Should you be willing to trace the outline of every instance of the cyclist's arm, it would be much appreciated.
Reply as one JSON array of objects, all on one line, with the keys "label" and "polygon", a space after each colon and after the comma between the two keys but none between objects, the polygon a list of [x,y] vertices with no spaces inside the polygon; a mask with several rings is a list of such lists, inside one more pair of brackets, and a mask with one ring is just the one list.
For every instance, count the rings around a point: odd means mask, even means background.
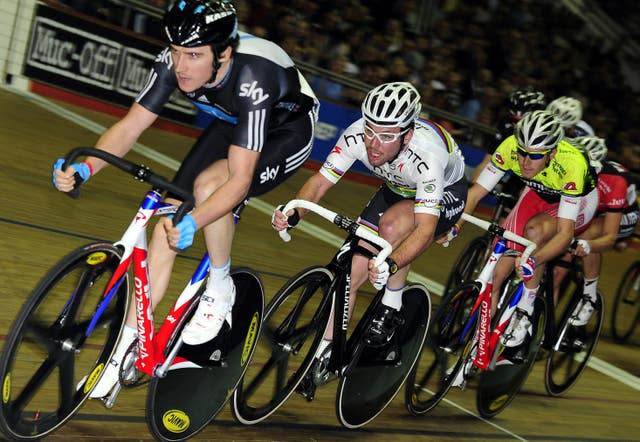
[{"label": "cyclist's arm", "polygon": [[[232,144],[229,149],[227,162],[228,172],[228,179],[202,202],[198,204],[191,214],[195,221],[198,228],[202,228],[215,221],[227,214],[245,198],[249,191],[260,153]],[[225,162],[218,162],[201,173],[199,177],[203,177],[205,181],[219,179],[220,175],[224,175],[224,171],[219,170],[223,167]]]},{"label": "cyclist's arm", "polygon": [[[113,154],[122,158],[131,149],[141,134],[157,119],[158,115],[148,110],[138,103],[133,103],[126,116],[112,126],[103,133],[96,143],[95,147]],[[109,164],[95,157],[91,157],[86,160],[90,163],[93,175]]]},{"label": "cyclist's arm", "polygon": [[620,224],[622,220],[622,212],[607,212],[604,217],[602,230],[602,234],[598,237],[594,239],[589,239],[588,241],[590,249],[590,253],[600,253],[612,249],[615,244]]},{"label": "cyclist's arm", "polygon": [[[335,184],[326,178],[319,172],[317,172],[306,181],[296,194],[296,198],[318,203],[326,193],[326,192]],[[297,210],[301,219],[308,211],[302,208],[298,208]]]}]

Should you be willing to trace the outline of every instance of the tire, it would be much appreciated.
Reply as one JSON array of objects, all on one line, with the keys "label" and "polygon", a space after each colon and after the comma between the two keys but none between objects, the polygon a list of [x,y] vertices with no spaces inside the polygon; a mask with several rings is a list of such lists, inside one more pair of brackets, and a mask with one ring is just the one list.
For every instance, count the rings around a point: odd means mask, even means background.
[{"label": "tire", "polygon": [[234,393],[231,406],[234,416],[239,422],[249,425],[257,423],[265,419],[278,409],[294,391],[312,364],[317,349],[324,335],[333,302],[332,296],[327,296],[334,275],[323,266],[314,266],[301,272],[288,281],[272,299],[266,309],[262,329],[251,364]]},{"label": "tire", "polygon": [[467,282],[473,281],[481,269],[486,254],[489,246],[488,241],[486,237],[477,237],[467,244],[457,258],[447,279],[443,293],[443,297],[452,289],[458,287]]},{"label": "tire", "polygon": [[479,272],[484,261],[485,256],[489,247],[489,243],[484,236],[480,236],[470,241],[458,256],[447,278],[447,282],[444,287],[443,296],[447,294],[452,289],[460,286],[466,282],[474,281]]},{"label": "tire", "polygon": [[[575,327],[568,322],[582,295],[582,284],[577,287],[572,299],[564,313],[562,321],[559,323],[556,335],[558,338],[551,349],[547,358],[545,372],[545,388],[550,396],[560,396],[570,389],[577,381],[586,367],[590,357],[595,349],[601,331],[604,318],[603,311],[603,299],[601,293],[597,292],[597,298],[593,314],[585,326]],[[568,341],[573,343],[579,340],[583,344],[575,347],[564,344]]]},{"label": "tire", "polygon": [[[544,300],[539,295],[535,300],[534,310],[535,314],[532,320],[534,334],[530,344],[528,354],[524,362],[519,364],[503,364],[498,361],[492,370],[482,372],[477,385],[476,407],[480,416],[486,419],[492,418],[499,414],[507,408],[515,398],[526,381],[536,361],[536,357],[541,345],[545,331],[546,321],[548,314]],[[503,302],[493,319],[501,318],[503,312],[508,306],[509,302]],[[518,285],[510,282],[508,286],[507,301]],[[501,348],[497,348],[495,352],[500,352]]]},{"label": "tire", "polygon": [[[425,342],[429,324],[431,305],[429,293],[423,285],[414,284],[405,288],[403,294],[403,307],[401,311],[405,321],[404,325],[398,326],[390,342],[381,348],[363,347],[350,362],[339,384],[336,397],[336,414],[342,425],[348,428],[358,428],[370,422],[384,410],[400,390],[419,357],[421,349]],[[364,318],[371,318],[366,314]]]},{"label": "tire", "polygon": [[53,432],[69,420],[85,401],[108,360],[117,340],[125,315],[130,280],[127,273],[94,325],[91,321],[98,306],[103,299],[104,290],[121,258],[121,251],[110,243],[95,243],[77,249],[62,259],[46,274],[24,304],[8,335],[0,361],[0,375],[3,380],[3,399],[0,409],[0,428],[9,439],[22,441],[39,439]]},{"label": "tire", "polygon": [[428,412],[436,406],[448,392],[469,351],[468,345],[472,338],[475,330],[476,317],[469,317],[479,293],[479,286],[475,283],[466,283],[446,295],[432,319],[426,341],[418,360],[406,381],[405,392],[405,404],[409,412],[414,415],[422,415]]},{"label": "tire", "polygon": [[611,328],[613,337],[617,342],[622,343],[626,342],[633,333],[640,319],[640,261],[636,261],[627,269],[618,287],[611,317]]}]

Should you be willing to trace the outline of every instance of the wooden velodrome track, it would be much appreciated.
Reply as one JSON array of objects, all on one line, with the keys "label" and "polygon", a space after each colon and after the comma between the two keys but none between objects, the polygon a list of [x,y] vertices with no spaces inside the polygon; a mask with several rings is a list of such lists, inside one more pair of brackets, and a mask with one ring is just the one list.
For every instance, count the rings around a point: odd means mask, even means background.
[{"label": "wooden velodrome track", "polygon": [[[491,421],[484,421],[475,414],[475,391],[452,391],[444,402],[428,416],[418,418],[408,415],[399,396],[379,418],[363,429],[354,431],[342,428],[336,420],[334,408],[335,383],[320,389],[315,400],[309,403],[297,395],[265,423],[252,427],[245,427],[235,422],[227,407],[195,440],[250,441],[306,441],[363,440],[373,441],[456,440],[640,440],[640,338],[623,347],[609,340],[609,315],[615,289],[626,266],[638,257],[637,249],[622,253],[611,253],[605,256],[601,287],[608,302],[604,336],[595,353],[594,368],[589,368],[574,388],[561,398],[548,397],[544,389],[542,363],[536,366],[520,395],[506,411]],[[97,176],[84,187],[81,199],[73,200],[53,190],[50,183],[51,163],[72,147],[92,144],[98,138],[95,131],[114,122],[114,117],[59,103],[36,101],[7,89],[0,89],[0,150],[4,165],[0,171],[0,184],[3,196],[0,212],[0,298],[3,305],[0,315],[0,336],[2,344],[15,315],[32,288],[50,266],[69,251],[93,239],[117,239],[128,223],[146,188],[111,167]],[[233,265],[252,267],[260,273],[269,298],[290,275],[307,266],[328,262],[336,246],[297,229],[291,245],[283,245],[270,227],[269,208],[290,198],[310,173],[305,169],[291,180],[246,209],[238,229],[234,246]],[[113,409],[107,410],[92,400],[61,430],[48,439],[54,441],[103,440],[151,440],[144,421],[145,389],[124,391]],[[142,155],[139,150],[130,154],[129,159],[149,165],[154,171],[172,176],[174,163],[161,158],[158,152],[178,162],[186,152],[192,139],[152,128],[139,141],[154,150]],[[461,246],[479,232],[469,226],[449,250],[434,246],[412,267],[416,274],[429,279],[434,305],[439,302],[439,290]],[[354,217],[373,191],[371,187],[345,180],[326,197],[326,207]],[[200,235],[194,245],[178,260],[171,288],[175,292],[181,290],[197,258],[203,253],[203,243]],[[318,218],[309,218],[305,223],[314,224],[334,235],[341,235],[339,231]],[[362,296],[358,305],[365,305],[370,296]],[[162,314],[168,306],[163,304],[157,311]]]}]

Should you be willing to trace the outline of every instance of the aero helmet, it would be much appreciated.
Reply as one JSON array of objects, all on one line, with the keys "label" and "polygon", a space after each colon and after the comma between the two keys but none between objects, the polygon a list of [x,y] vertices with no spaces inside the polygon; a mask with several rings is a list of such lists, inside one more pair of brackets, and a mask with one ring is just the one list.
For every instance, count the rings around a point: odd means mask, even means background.
[{"label": "aero helmet", "polygon": [[564,137],[564,132],[559,122],[551,112],[544,110],[537,110],[527,114],[515,125],[515,135],[518,145],[523,148],[530,151],[545,151],[555,148],[560,140]]},{"label": "aero helmet", "polygon": [[608,150],[604,139],[596,136],[582,136],[574,139],[586,152],[589,158],[590,162],[601,162],[606,157]]},{"label": "aero helmet", "polygon": [[170,43],[178,46],[191,47],[211,45],[216,53],[223,50],[238,38],[238,25],[236,12],[233,6],[225,0],[177,0],[164,16],[164,29]]},{"label": "aero helmet", "polygon": [[546,110],[553,112],[556,116],[563,128],[571,127],[578,123],[582,118],[582,105],[580,101],[572,97],[562,96],[549,103]]},{"label": "aero helmet", "polygon": [[413,85],[407,82],[393,82],[379,85],[367,93],[362,104],[362,113],[365,120],[373,125],[392,127],[400,127],[404,128],[410,125],[419,116],[421,108],[420,95]]},{"label": "aero helmet", "polygon": [[522,118],[527,113],[536,110],[540,110],[544,109],[546,104],[544,94],[540,91],[524,89],[526,90],[515,90],[509,97],[509,110],[511,115],[518,118]]}]

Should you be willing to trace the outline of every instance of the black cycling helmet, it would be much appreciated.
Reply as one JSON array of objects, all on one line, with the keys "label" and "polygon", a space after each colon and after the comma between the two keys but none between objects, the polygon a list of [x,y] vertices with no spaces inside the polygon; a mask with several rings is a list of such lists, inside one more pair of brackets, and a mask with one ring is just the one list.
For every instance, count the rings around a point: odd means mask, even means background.
[{"label": "black cycling helmet", "polygon": [[177,0],[164,16],[164,29],[170,43],[178,46],[193,47],[211,45],[216,55],[238,39],[238,25],[236,12],[233,6],[225,0]]},{"label": "black cycling helmet", "polygon": [[544,93],[543,92],[531,89],[526,89],[522,90],[515,90],[509,97],[509,111],[512,116],[518,118],[522,118],[527,113],[536,110],[540,110],[544,109],[546,105]]}]

